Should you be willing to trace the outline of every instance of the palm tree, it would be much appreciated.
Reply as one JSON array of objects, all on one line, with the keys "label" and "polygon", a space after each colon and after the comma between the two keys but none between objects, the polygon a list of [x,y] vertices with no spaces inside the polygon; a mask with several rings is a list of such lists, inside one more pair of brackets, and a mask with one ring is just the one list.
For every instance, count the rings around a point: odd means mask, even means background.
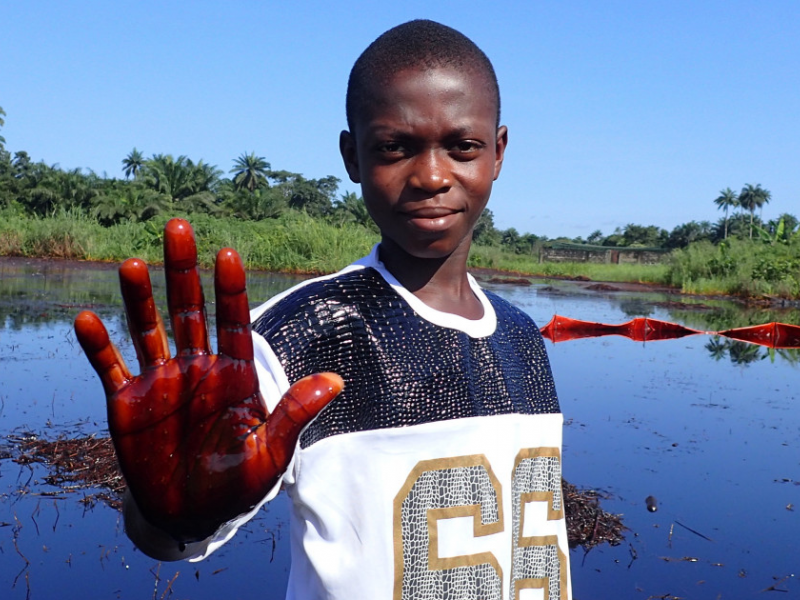
[{"label": "palm tree", "polygon": [[223,172],[214,165],[207,164],[201,158],[194,166],[193,176],[195,189],[200,192],[214,192],[219,182]]},{"label": "palm tree", "polygon": [[98,194],[97,190],[99,178],[92,172],[87,175],[83,174],[79,167],[69,171],[57,171],[56,174],[59,184],[58,191],[63,203],[68,206],[87,208],[92,204],[92,199]]},{"label": "palm tree", "polygon": [[92,212],[104,225],[110,225],[125,220],[143,222],[162,212],[168,210],[169,202],[166,196],[158,193],[139,184],[134,183],[126,186],[120,190],[111,190],[110,193],[100,195],[93,204]]},{"label": "palm tree", "polygon": [[750,184],[746,184],[739,195],[739,206],[750,212],[750,239],[752,239],[752,233],[754,212],[756,208],[761,208],[765,204],[769,202],[771,198],[771,193],[759,184],[754,185]]},{"label": "palm tree", "polygon": [[189,158],[181,154],[176,160],[172,155],[156,154],[144,163],[142,170],[143,179],[149,188],[168,197],[170,202],[174,203],[183,196],[188,194],[186,188],[191,179],[190,170],[188,164]]},{"label": "palm tree", "polygon": [[262,188],[249,192],[244,189],[234,191],[225,201],[225,208],[234,215],[240,218],[258,221],[259,220],[276,218],[285,212],[287,205],[286,200],[277,188]]},{"label": "palm tree", "polygon": [[514,253],[518,253],[518,249],[520,237],[519,232],[515,228],[511,227],[501,233],[501,245],[506,247],[509,251]]},{"label": "palm tree", "polygon": [[221,172],[214,166],[206,164],[201,160],[196,164],[186,156],[182,155],[175,158],[171,155],[157,154],[145,162],[142,171],[142,181],[150,188],[168,197],[173,204],[181,202],[188,207],[201,208],[211,208],[214,201],[214,190]]},{"label": "palm tree", "polygon": [[765,353],[763,355],[759,346],[754,344],[750,344],[739,341],[732,341],[729,348],[729,358],[734,365],[747,366],[751,363],[764,359],[769,355]]},{"label": "palm tree", "polygon": [[362,197],[353,192],[347,192],[340,195],[340,199],[335,201],[333,210],[331,213],[332,220],[340,225],[351,223],[356,223],[375,233],[379,233],[377,226],[371,217],[364,201]]},{"label": "palm tree", "polygon": [[728,210],[737,207],[739,204],[739,198],[735,192],[731,188],[727,187],[726,189],[721,191],[719,196],[714,201],[719,209],[724,209],[725,213],[724,239],[726,239],[728,234]]},{"label": "palm tree", "polygon": [[135,178],[144,165],[144,158],[141,152],[135,148],[122,160],[123,170],[127,179],[132,175]]},{"label": "palm tree", "polygon": [[718,336],[716,336],[705,344],[704,348],[709,351],[710,355],[715,361],[719,361],[727,355],[730,347],[730,340],[723,340]]},{"label": "palm tree", "polygon": [[32,164],[31,158],[26,151],[18,151],[14,153],[13,163],[16,173],[16,178],[23,178],[27,176],[31,168]]},{"label": "palm tree", "polygon": [[246,189],[252,193],[260,185],[262,181],[266,181],[267,174],[271,169],[271,165],[262,157],[257,157],[253,151],[249,154],[243,154],[234,161],[234,168],[229,171],[235,174],[233,181],[236,189],[241,190]]},{"label": "palm tree", "polygon": [[59,191],[59,176],[61,172],[56,165],[48,166],[43,161],[33,164],[25,151],[15,153],[15,165],[22,174],[17,176],[20,186],[19,201],[31,212],[40,216],[46,216],[55,212],[63,199]]}]

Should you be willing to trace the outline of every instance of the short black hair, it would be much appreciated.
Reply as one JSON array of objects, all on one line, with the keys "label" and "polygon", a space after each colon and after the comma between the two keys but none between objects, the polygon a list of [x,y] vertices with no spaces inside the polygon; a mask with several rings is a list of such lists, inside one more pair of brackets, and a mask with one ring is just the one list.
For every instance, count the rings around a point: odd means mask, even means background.
[{"label": "short black hair", "polygon": [[430,20],[413,20],[386,31],[368,46],[355,62],[349,76],[346,99],[346,114],[348,127],[353,133],[357,114],[369,100],[369,92],[372,86],[385,84],[396,74],[406,69],[423,67],[427,68],[452,67],[462,70],[471,70],[486,79],[487,91],[494,96],[497,108],[497,126],[500,121],[500,100],[499,87],[494,69],[489,59],[473,41],[455,29]]}]

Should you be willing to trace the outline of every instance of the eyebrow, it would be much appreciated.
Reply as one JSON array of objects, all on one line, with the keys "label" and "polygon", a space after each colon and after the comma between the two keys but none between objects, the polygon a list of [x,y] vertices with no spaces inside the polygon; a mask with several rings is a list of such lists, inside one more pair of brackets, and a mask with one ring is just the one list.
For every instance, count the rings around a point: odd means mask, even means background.
[{"label": "eyebrow", "polygon": [[[418,136],[404,129],[393,127],[379,125],[376,127],[369,127],[368,129],[373,136],[383,136],[401,139],[417,138]],[[465,137],[469,138],[476,137],[476,130],[474,127],[458,126],[445,131],[445,138],[458,138]]]}]

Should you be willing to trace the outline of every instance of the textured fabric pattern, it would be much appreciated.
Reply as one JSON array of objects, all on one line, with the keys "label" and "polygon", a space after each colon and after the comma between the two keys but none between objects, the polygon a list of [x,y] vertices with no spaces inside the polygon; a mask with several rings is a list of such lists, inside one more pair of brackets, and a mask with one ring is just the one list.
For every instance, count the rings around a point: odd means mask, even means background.
[{"label": "textured fabric pattern", "polygon": [[538,456],[522,460],[515,470],[512,486],[512,505],[514,513],[512,517],[514,546],[513,559],[513,567],[509,598],[516,598],[516,587],[528,580],[534,580],[537,588],[541,585],[547,591],[546,600],[559,600],[562,596],[561,575],[567,565],[561,563],[557,540],[545,537],[524,539],[522,513],[527,495],[547,500],[550,507],[551,519],[554,513],[563,519],[561,476],[561,463],[559,458],[554,456]]},{"label": "textured fabric pattern", "polygon": [[497,524],[502,526],[497,491],[485,467],[481,465],[476,465],[425,471],[415,482],[402,504],[401,515],[403,553],[403,569],[402,600],[434,600],[444,598],[481,598],[487,600],[502,600],[502,582],[496,566],[489,563],[444,565],[434,570],[428,568],[431,560],[430,551],[437,552],[436,544],[429,548],[429,516],[431,510],[440,510],[443,517],[463,515],[464,511],[453,514],[453,508],[479,507],[481,525]]},{"label": "textured fabric pattern", "polygon": [[490,336],[475,339],[460,331],[434,325],[419,316],[373,268],[367,268],[309,284],[282,299],[254,322],[254,330],[265,338],[281,362],[290,383],[313,372],[332,371],[341,375],[346,383],[344,392],[306,429],[300,441],[303,448],[335,434],[407,426],[450,419],[511,413],[536,414],[560,412],[542,337],[531,318],[490,292],[486,293],[497,314],[497,330]]}]

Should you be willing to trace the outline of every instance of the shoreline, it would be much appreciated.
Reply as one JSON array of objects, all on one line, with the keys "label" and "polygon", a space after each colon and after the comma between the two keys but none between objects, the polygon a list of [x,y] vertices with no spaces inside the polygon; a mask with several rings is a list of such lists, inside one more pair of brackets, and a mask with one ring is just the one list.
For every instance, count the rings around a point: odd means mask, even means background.
[{"label": "shoreline", "polygon": [[[518,272],[514,272],[485,268],[468,268],[469,272],[481,282],[489,282],[499,284],[520,284],[519,279],[565,281],[576,284],[582,289],[591,292],[660,293],[688,298],[735,302],[748,307],[759,307],[777,309],[800,309],[800,299],[786,299],[774,297],[750,298],[741,296],[720,294],[701,294],[685,292],[677,288],[658,283],[610,281],[594,280],[584,276],[571,277],[565,276],[554,276],[530,275]],[[501,279],[508,279],[507,283]]]},{"label": "shoreline", "polygon": [[[467,270],[480,282],[502,285],[525,285],[524,281],[568,281],[587,293],[662,293],[668,295],[696,299],[729,301],[752,307],[800,309],[800,300],[788,300],[777,298],[754,299],[730,295],[710,295],[686,293],[677,288],[656,283],[626,282],[594,280],[584,276],[575,277],[531,275],[519,272],[483,267],[471,267]],[[100,270],[116,270],[122,262],[53,257],[35,257],[0,255],[0,264],[19,265],[59,265]],[[246,268],[246,272],[273,273],[297,277],[301,279],[317,276],[317,273],[310,272],[306,273],[288,272],[255,268]],[[703,306],[675,301],[690,308]],[[213,268],[200,265],[201,271],[212,272]],[[147,264],[157,268],[163,267],[163,262]]]}]

